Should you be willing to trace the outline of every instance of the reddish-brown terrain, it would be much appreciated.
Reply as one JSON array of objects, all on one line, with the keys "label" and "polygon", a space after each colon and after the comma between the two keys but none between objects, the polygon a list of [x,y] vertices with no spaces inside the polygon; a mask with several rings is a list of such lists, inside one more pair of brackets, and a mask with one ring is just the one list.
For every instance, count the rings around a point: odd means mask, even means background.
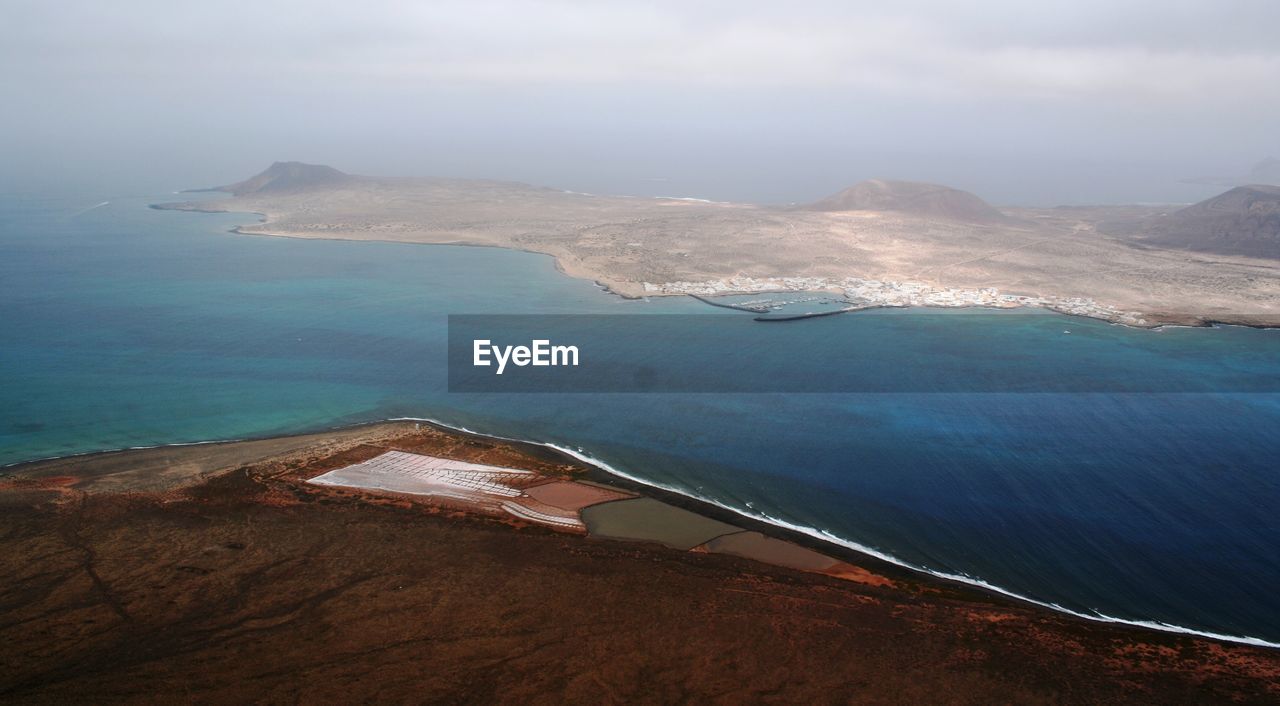
[{"label": "reddish-brown terrain", "polygon": [[[470,514],[410,499],[307,484],[304,479],[394,448],[573,477],[585,470],[550,452],[399,423],[284,440],[111,454],[18,467],[0,481],[0,702],[200,702],[663,703],[921,703],[1276,702],[1280,697],[1280,652],[1084,621],[866,561],[860,567],[893,583],[848,581],[728,556],[596,539]],[[177,469],[155,482],[156,468]]]}]

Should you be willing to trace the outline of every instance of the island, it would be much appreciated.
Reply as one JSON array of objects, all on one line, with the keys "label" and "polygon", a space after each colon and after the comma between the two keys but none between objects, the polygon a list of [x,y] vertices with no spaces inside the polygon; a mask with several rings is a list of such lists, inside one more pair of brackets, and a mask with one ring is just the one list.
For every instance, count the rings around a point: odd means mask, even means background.
[{"label": "island", "polygon": [[251,179],[215,188],[231,198],[158,204],[158,208],[259,213],[262,221],[237,228],[241,233],[295,237],[477,245],[520,249],[552,255],[565,273],[595,281],[622,296],[709,295],[771,291],[829,291],[847,297],[853,309],[878,306],[1005,307],[1034,306],[1136,326],[1230,324],[1280,326],[1280,186],[1242,186],[1193,206],[1111,206],[996,209],[972,194],[943,186],[873,179],[809,204],[767,205],[714,202],[681,197],[653,198],[585,194],[510,182],[440,178],[387,178],[350,175],[328,166],[279,162]]}]

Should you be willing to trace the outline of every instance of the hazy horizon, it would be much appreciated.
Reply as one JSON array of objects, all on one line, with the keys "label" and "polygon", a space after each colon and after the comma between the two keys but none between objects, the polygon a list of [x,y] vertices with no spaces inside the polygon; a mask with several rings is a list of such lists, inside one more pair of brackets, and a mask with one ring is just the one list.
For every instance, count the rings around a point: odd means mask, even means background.
[{"label": "hazy horizon", "polygon": [[17,192],[75,185],[115,194],[208,186],[242,179],[279,160],[325,163],[351,173],[509,179],[570,190],[781,203],[817,199],[867,177],[938,181],[1003,205],[1196,201],[1228,188],[1185,179],[1242,177],[1257,161],[1280,154],[1280,46],[1272,37],[1280,6],[1259,0],[1154,2],[986,3],[978,10],[927,0],[895,4],[809,2],[782,10],[768,3],[653,4],[541,2],[432,3],[429,7],[381,0],[319,11],[299,1],[181,6],[156,2],[50,4],[23,0],[7,3],[0,29],[1,85],[11,98],[0,121],[0,189]]}]

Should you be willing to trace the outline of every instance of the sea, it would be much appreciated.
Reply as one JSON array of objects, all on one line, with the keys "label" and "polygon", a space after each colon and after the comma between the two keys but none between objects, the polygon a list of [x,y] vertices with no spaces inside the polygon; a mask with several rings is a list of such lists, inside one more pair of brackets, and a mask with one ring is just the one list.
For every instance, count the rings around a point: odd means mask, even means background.
[{"label": "sea", "polygon": [[[1280,331],[1237,327],[1136,329],[1036,310],[947,312],[913,309],[853,313],[786,323],[757,323],[750,314],[683,298],[623,299],[586,280],[564,276],[546,256],[492,248],[276,238],[231,233],[257,216],[154,210],[152,203],[190,198],[171,194],[13,193],[0,195],[0,465],[113,449],[272,436],[394,418],[428,419],[473,431],[554,445],[627,476],[913,568],[977,585],[1086,617],[1280,647]],[[608,355],[623,358],[653,348],[652,327],[626,325],[629,315],[667,315],[663,361],[677,360],[691,378],[723,379],[737,365],[771,384],[723,388],[555,392],[449,391],[448,317],[492,315],[589,315],[580,348],[609,339]]]}]

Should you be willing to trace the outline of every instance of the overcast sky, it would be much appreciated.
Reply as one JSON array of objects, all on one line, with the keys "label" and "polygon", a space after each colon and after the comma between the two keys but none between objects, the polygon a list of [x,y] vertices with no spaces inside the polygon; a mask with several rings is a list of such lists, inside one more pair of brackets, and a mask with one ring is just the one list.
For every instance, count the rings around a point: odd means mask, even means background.
[{"label": "overcast sky", "polygon": [[1274,0],[992,1],[897,0],[893,2],[392,2],[101,0],[0,0],[1,185],[9,189],[70,179],[127,190],[180,188],[237,180],[281,159],[322,162],[357,173],[508,178],[570,189],[782,202],[815,198],[864,178],[879,176],[944,182],[1004,204],[1196,200],[1222,188],[1181,183],[1190,177],[1243,175],[1255,161],[1280,153],[1280,3]]}]

